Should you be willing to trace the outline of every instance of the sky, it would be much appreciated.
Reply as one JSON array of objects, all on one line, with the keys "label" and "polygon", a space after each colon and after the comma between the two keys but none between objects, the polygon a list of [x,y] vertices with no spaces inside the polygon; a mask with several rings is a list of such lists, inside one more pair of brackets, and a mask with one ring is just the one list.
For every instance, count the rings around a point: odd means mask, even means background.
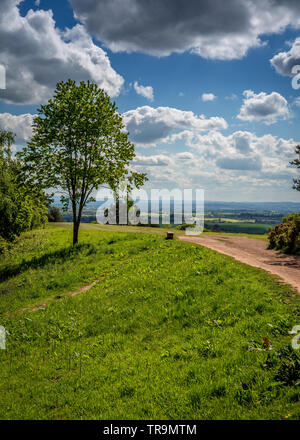
[{"label": "sky", "polygon": [[38,107],[51,98],[57,82],[71,78],[77,81],[92,80],[105,90],[116,103],[125,125],[136,148],[136,157],[131,166],[137,171],[146,172],[149,179],[145,188],[174,189],[204,188],[206,201],[300,201],[300,193],[292,189],[293,178],[299,177],[299,171],[288,164],[295,158],[295,147],[300,141],[300,74],[298,80],[297,73],[300,69],[300,2],[294,0],[158,0],[0,0],[0,64],[6,71],[6,89],[0,89],[0,128],[16,132],[16,149],[22,148],[32,135],[31,124]]}]

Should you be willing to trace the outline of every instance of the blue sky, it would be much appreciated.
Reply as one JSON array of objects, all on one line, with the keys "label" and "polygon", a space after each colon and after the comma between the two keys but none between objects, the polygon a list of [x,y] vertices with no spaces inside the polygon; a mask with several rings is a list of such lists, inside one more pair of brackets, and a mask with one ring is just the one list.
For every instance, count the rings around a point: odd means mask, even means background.
[{"label": "blue sky", "polygon": [[295,1],[266,0],[192,1],[175,0],[151,1],[90,0],[86,2],[75,0],[44,0],[36,1],[2,0],[0,7],[0,62],[6,69],[6,90],[0,90],[0,127],[17,132],[17,145],[19,149],[31,136],[30,124],[37,108],[52,95],[56,82],[69,77],[79,80],[92,80],[105,89],[115,101],[136,146],[137,157],[133,165],[138,171],[146,171],[149,177],[148,188],[205,188],[206,200],[243,201],[299,201],[300,194],[292,189],[292,179],[297,176],[297,171],[288,165],[293,158],[295,145],[299,142],[300,91],[292,88],[292,67],[300,64],[300,7]]}]

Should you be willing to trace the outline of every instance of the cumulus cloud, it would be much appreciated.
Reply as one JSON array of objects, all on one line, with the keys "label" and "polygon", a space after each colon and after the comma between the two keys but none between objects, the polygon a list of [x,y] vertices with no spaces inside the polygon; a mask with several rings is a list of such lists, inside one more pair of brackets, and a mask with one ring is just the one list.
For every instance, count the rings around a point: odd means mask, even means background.
[{"label": "cumulus cloud", "polygon": [[273,57],[270,61],[272,66],[275,68],[278,73],[284,76],[289,76],[293,74],[292,70],[295,65],[300,65],[300,37],[296,38],[291,47],[288,51],[284,51],[279,53]]},{"label": "cumulus cloud", "polygon": [[146,98],[151,101],[155,100],[154,99],[154,92],[152,87],[150,86],[145,86],[139,85],[137,81],[135,81],[134,84],[134,88],[137,94],[142,96]]},{"label": "cumulus cloud", "polygon": [[259,157],[249,158],[240,157],[236,158],[228,158],[222,157],[224,158],[217,159],[216,163],[218,167],[225,169],[231,170],[250,171],[256,170],[256,171],[261,169],[262,165],[261,160]]},{"label": "cumulus cloud", "polygon": [[[260,193],[262,197],[273,198],[276,191],[277,200],[285,199],[285,195],[290,194],[292,178],[296,177],[297,171],[289,166],[289,162],[294,156],[294,150],[297,143],[294,139],[287,139],[279,138],[270,134],[259,136],[247,131],[237,131],[229,135],[225,135],[217,131],[213,131],[203,134],[193,130],[185,130],[169,136],[169,143],[176,142],[176,150],[181,147],[183,151],[171,153],[159,150],[159,154],[152,156],[144,156],[139,153],[137,167],[147,173],[153,185],[168,187],[193,187],[202,188],[216,200],[220,195],[220,187],[222,187],[222,197],[239,200],[243,194],[245,201],[252,197],[256,200]],[[162,166],[153,166],[158,163]],[[262,187],[264,192],[259,192]],[[270,188],[269,193],[266,188]]]},{"label": "cumulus cloud", "polygon": [[189,152],[181,152],[176,154],[176,159],[179,159],[181,161],[193,161],[195,157],[194,154],[193,154]]},{"label": "cumulus cloud", "polygon": [[289,25],[300,27],[300,3],[294,0],[250,0],[246,1],[234,0],[189,0],[187,8],[187,0],[91,0],[87,1],[77,0],[70,0],[76,16],[86,26],[89,31],[113,51],[138,51],[159,56],[164,56],[174,52],[183,52],[189,50],[205,58],[220,59],[235,59],[243,57],[249,48],[258,47],[264,44],[261,39],[262,35],[282,32]]},{"label": "cumulus cloud", "polygon": [[288,104],[285,98],[277,92],[273,92],[269,95],[264,92],[257,94],[250,90],[246,90],[244,93],[245,98],[239,114],[237,117],[241,120],[246,121],[262,121],[267,124],[271,124],[275,122],[280,118],[286,118],[289,114]]},{"label": "cumulus cloud", "polygon": [[22,0],[1,0],[0,9],[0,61],[6,68],[6,75],[7,81],[6,90],[0,90],[0,98],[6,102],[18,104],[38,104],[45,101],[52,95],[54,87],[59,80],[65,80],[70,77],[75,80],[91,80],[95,82],[112,96],[118,95],[124,82],[123,78],[114,71],[107,55],[100,47],[96,46],[83,26],[78,24],[71,29],[61,30],[57,28],[51,10],[29,10],[25,17],[21,16],[18,7]]},{"label": "cumulus cloud", "polygon": [[142,156],[144,155],[137,154],[133,161],[134,166],[135,165],[142,166],[164,166],[169,164],[170,160],[168,156],[162,155]]},{"label": "cumulus cloud", "polygon": [[199,153],[205,160],[213,160],[216,158],[259,157],[263,158],[278,157],[287,164],[294,154],[295,146],[298,144],[292,139],[284,139],[268,134],[261,136],[257,136],[253,133],[246,131],[238,131],[226,136],[219,132],[210,132],[206,134],[202,134],[187,130],[172,135],[169,140],[171,142],[181,141],[186,146]]},{"label": "cumulus cloud", "polygon": [[26,141],[30,139],[32,135],[32,123],[35,115],[29,114],[13,115],[9,113],[2,113],[0,116],[0,129],[9,131],[13,132],[16,136],[16,141],[20,141],[22,142]]},{"label": "cumulus cloud", "polygon": [[208,101],[212,101],[216,99],[216,96],[212,93],[203,93],[201,99],[202,97],[202,101],[204,102]]},{"label": "cumulus cloud", "polygon": [[190,111],[183,111],[175,108],[163,107],[154,108],[149,106],[143,106],[136,109],[128,111],[123,114],[123,120],[132,140],[138,144],[145,145],[152,145],[161,142],[165,142],[172,133],[177,130],[192,130],[199,131],[220,130],[228,128],[227,122],[222,117],[212,117],[208,119],[202,115],[198,116]]}]

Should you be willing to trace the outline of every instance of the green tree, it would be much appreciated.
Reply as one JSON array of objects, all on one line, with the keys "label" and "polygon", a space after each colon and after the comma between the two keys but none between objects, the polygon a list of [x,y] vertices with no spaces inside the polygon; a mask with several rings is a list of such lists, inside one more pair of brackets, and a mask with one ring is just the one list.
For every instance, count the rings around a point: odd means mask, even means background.
[{"label": "green tree", "polygon": [[145,174],[129,172],[130,161],[135,157],[134,145],[130,142],[121,117],[117,112],[116,104],[112,103],[108,95],[94,83],[88,82],[82,82],[78,85],[70,79],[66,82],[58,82],[54,97],[38,109],[39,116],[34,119],[33,126],[33,136],[20,155],[25,165],[28,179],[42,188],[55,188],[62,193],[61,200],[65,210],[71,205],[73,217],[73,244],[78,243],[78,234],[83,208],[92,198],[93,192],[101,185],[106,184],[115,191],[121,180],[127,177],[130,185],[141,186],[146,178]]},{"label": "green tree", "polygon": [[[294,166],[295,166],[300,169],[300,145],[297,145],[295,151],[298,157],[296,157],[296,159],[289,163]],[[293,188],[297,190],[298,191],[300,191],[300,179],[294,179],[294,183]]]},{"label": "green tree", "polygon": [[36,188],[32,188],[24,183],[22,179],[23,174],[22,163],[14,157],[12,157],[12,146],[15,137],[13,133],[5,131],[0,131],[0,236],[7,241],[12,241],[22,232],[39,226],[45,223],[47,210],[45,202],[46,197],[40,189]]},{"label": "green tree", "polygon": [[59,208],[55,206],[50,206],[48,210],[48,215],[47,213],[48,221],[51,222],[63,222],[63,218]]}]

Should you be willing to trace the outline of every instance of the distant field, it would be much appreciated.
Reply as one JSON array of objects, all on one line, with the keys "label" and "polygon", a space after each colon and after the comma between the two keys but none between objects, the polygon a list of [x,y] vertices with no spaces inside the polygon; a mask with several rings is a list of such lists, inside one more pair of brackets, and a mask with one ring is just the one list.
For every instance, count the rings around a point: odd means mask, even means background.
[{"label": "distant field", "polygon": [[213,218],[209,217],[204,220],[206,221],[219,222],[220,219],[222,221],[220,222],[231,223],[255,223],[255,220],[244,220],[242,221],[238,219],[232,218],[233,219],[229,218],[225,217],[226,218]]},{"label": "distant field", "polygon": [[209,229],[219,229],[223,232],[239,233],[254,234],[266,234],[270,231],[268,230],[275,225],[267,224],[252,223],[240,222],[232,222],[232,221],[225,223],[226,222],[205,221],[205,227]]},{"label": "distant field", "polygon": [[[70,225],[56,226],[24,234],[8,255],[0,257],[0,322],[8,331],[7,350],[0,350],[0,419],[251,419],[300,419],[299,354],[291,348],[289,330],[300,322],[299,302],[290,289],[265,272],[237,262],[230,258],[197,245],[165,240],[160,233],[123,233],[101,229],[96,225],[85,225],[80,232],[80,244],[72,249]],[[96,280],[100,280],[92,289],[72,298],[66,294]],[[264,337],[272,345],[272,351],[265,348]],[[29,312],[38,304],[44,304],[40,310]]]}]

